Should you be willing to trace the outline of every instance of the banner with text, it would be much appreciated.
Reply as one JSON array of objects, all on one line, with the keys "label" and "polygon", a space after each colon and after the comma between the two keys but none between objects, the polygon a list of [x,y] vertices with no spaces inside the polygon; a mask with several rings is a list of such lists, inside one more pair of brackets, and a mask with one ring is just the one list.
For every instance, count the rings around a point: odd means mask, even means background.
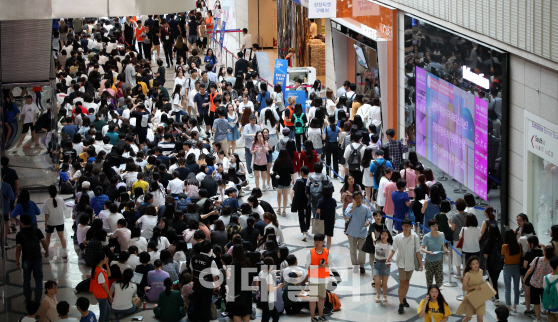
[{"label": "banner with text", "polygon": [[316,18],[336,18],[336,6],[337,0],[310,0],[309,3],[308,17],[311,19]]},{"label": "banner with text", "polygon": [[279,84],[281,85],[282,91],[284,93],[285,93],[286,87],[287,71],[288,65],[288,61],[283,59],[276,59],[275,62],[275,67],[273,83],[274,85]]},{"label": "banner with text", "polygon": [[212,35],[212,46],[217,40],[216,36],[217,32],[217,29],[219,18],[215,18],[214,23],[214,27]]},{"label": "banner with text", "polygon": [[226,21],[222,21],[222,25],[220,39],[220,51],[222,52],[223,47],[224,43],[225,35],[225,29]]},{"label": "banner with text", "polygon": [[[304,91],[291,90],[285,92],[285,102],[287,102],[288,98],[291,97],[295,97],[296,99],[296,103],[299,103],[304,107],[306,103],[306,92]],[[289,103],[285,103],[285,106],[289,105],[287,104]]]}]

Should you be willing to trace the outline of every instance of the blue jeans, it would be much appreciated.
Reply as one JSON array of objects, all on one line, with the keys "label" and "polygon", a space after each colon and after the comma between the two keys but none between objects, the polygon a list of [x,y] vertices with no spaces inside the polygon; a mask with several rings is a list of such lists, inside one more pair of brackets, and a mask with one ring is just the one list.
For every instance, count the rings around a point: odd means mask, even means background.
[{"label": "blue jeans", "polygon": [[177,123],[181,122],[181,119],[182,115],[188,115],[188,113],[182,110],[177,112],[175,111],[176,112],[171,112],[172,115],[175,115],[175,119]]},{"label": "blue jeans", "polygon": [[98,318],[98,322],[109,322],[110,318],[111,307],[109,303],[108,298],[102,299],[96,298],[98,302],[99,306],[99,310],[100,312]]},{"label": "blue jeans", "polygon": [[249,147],[245,147],[245,154],[247,170],[250,175],[252,172],[251,163],[252,165],[252,154],[250,153],[250,149]]},{"label": "blue jeans", "polygon": [[288,127],[290,130],[289,134],[289,138],[294,140],[295,138],[295,127],[293,126],[288,126]]},{"label": "blue jeans", "polygon": [[133,304],[132,303],[132,307],[126,310],[119,310],[113,309],[113,312],[116,314],[120,315],[120,318],[130,315],[136,312],[137,307]]},{"label": "blue jeans", "polygon": [[504,265],[503,272],[505,287],[505,300],[507,306],[511,306],[511,281],[513,277],[514,289],[514,305],[518,305],[520,296],[519,292],[520,278],[520,269],[519,265]]},{"label": "blue jeans", "polygon": [[24,295],[27,301],[31,300],[32,291],[31,288],[31,277],[32,273],[35,281],[35,299],[39,304],[41,299],[43,291],[43,279],[42,262],[42,258],[31,260],[22,260],[23,280],[23,289]]}]

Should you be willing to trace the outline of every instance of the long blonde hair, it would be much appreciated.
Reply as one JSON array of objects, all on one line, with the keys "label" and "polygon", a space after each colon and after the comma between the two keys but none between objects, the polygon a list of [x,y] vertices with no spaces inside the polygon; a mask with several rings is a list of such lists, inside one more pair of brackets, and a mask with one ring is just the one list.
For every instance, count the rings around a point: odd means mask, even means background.
[{"label": "long blonde hair", "polygon": [[182,48],[183,44],[183,39],[181,35],[178,35],[177,39],[176,40],[175,47],[178,48]]}]

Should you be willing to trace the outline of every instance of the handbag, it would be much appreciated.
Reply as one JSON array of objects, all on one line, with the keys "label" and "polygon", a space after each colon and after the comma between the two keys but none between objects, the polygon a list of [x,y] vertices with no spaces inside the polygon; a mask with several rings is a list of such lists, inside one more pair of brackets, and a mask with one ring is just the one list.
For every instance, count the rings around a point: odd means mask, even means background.
[{"label": "handbag", "polygon": [[526,286],[531,286],[530,281],[534,273],[534,270],[536,270],[540,257],[537,257],[535,265],[533,271],[527,276],[525,276],[524,282]]},{"label": "handbag", "polygon": [[314,223],[312,226],[312,234],[324,234],[325,228],[325,224],[323,219],[316,218],[315,220],[314,218]]},{"label": "handbag", "polygon": [[[375,252],[375,245],[372,237],[372,233],[376,232],[375,231],[374,229],[373,231],[369,232],[362,247],[361,251],[371,254],[374,254]],[[382,225],[383,228],[381,229],[385,229],[385,225]],[[372,227],[372,225],[369,226]]]},{"label": "handbag", "polygon": [[464,239],[464,235],[465,231],[463,229],[463,235],[459,240],[456,246],[456,248],[462,249],[463,247]]},{"label": "handbag", "polygon": [[412,209],[412,206],[409,206],[409,208],[407,212],[405,217],[410,220],[410,221],[414,223],[416,222],[416,218]]}]

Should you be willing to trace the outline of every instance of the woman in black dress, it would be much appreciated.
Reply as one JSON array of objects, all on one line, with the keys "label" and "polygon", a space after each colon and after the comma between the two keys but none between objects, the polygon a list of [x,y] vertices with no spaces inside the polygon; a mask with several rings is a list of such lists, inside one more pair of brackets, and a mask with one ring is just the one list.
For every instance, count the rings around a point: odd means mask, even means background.
[{"label": "woman in black dress", "polygon": [[421,174],[417,177],[418,185],[414,189],[415,197],[414,201],[412,205],[412,209],[415,216],[416,222],[423,223],[424,214],[422,212],[422,203],[419,202],[422,200],[426,200],[430,193],[430,189],[426,184],[426,180],[425,176]]},{"label": "woman in black dress", "polygon": [[322,192],[323,197],[318,201],[317,209],[318,219],[324,220],[324,233],[327,237],[326,248],[329,250],[331,246],[331,240],[333,236],[335,225],[336,216],[335,211],[337,202],[332,196],[334,190],[332,185],[327,185],[323,187]]},{"label": "woman in black dress", "polygon": [[250,267],[250,262],[246,256],[242,245],[236,245],[232,251],[232,255],[233,259],[231,275],[227,278],[230,280],[234,280],[234,284],[229,282],[227,283],[229,286],[229,292],[227,299],[226,311],[229,316],[232,317],[234,322],[249,322],[252,311],[252,291],[248,288],[242,288],[242,271]]},{"label": "woman in black dress", "polygon": [[160,24],[158,16],[157,17],[154,21],[150,31],[151,32],[151,36],[150,36],[153,46],[151,50],[152,54],[156,49],[157,53],[157,58],[160,58]]}]

